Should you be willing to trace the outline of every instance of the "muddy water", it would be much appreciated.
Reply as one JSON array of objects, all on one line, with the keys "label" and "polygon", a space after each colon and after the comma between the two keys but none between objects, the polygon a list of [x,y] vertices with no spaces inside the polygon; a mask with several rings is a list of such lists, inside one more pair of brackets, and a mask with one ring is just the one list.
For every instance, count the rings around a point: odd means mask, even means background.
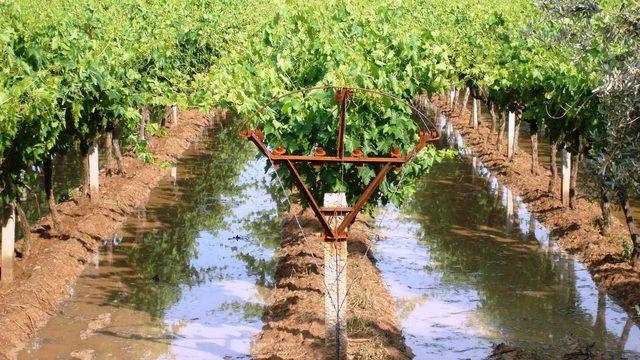
[{"label": "muddy water", "polygon": [[252,160],[256,151],[232,133],[215,132],[190,149],[185,159],[177,165],[177,180],[166,179],[153,191],[147,207],[137,212],[115,239],[105,239],[103,250],[78,281],[72,298],[52,320],[38,333],[37,337],[19,357],[26,359],[66,359],[73,356],[102,359],[185,359],[245,358],[249,354],[251,338],[262,328],[261,317],[271,284],[276,262],[275,250],[279,242],[279,222],[274,192],[264,173],[264,162]]},{"label": "muddy water", "polygon": [[[72,298],[19,357],[43,359],[93,358],[102,359],[183,359],[248,358],[252,337],[262,329],[261,317],[272,282],[280,231],[276,199],[282,199],[263,173],[264,162],[251,160],[256,151],[232,134],[216,132],[188,151],[187,158],[177,165],[177,181],[167,178],[152,194],[149,205],[134,215],[116,239],[105,239],[104,248],[77,283]],[[640,358],[640,330],[635,322],[593,284],[587,271],[572,259],[559,255],[540,224],[532,220],[517,199],[506,200],[504,189],[472,172],[468,163],[453,161],[438,166],[424,180],[411,202],[400,211],[388,207],[379,218],[383,236],[377,243],[377,263],[394,297],[406,337],[417,358],[481,358],[489,354],[492,342],[508,341],[542,353],[552,353],[588,342],[615,355]],[[505,204],[514,203],[512,214],[506,215]]]},{"label": "muddy water", "polygon": [[569,351],[573,346],[594,344],[595,348],[609,352],[615,357],[640,358],[640,330],[637,323],[607,296],[597,290],[589,274],[577,261],[559,254],[544,228],[529,214],[524,206],[505,188],[475,172],[466,160],[457,159],[436,166],[430,175],[424,178],[411,202],[400,211],[389,207],[382,210],[379,219],[381,237],[377,242],[377,264],[395,300],[407,343],[419,359],[428,359],[438,357],[452,359],[482,358],[490,354],[492,343],[507,342],[541,353],[550,354]]}]

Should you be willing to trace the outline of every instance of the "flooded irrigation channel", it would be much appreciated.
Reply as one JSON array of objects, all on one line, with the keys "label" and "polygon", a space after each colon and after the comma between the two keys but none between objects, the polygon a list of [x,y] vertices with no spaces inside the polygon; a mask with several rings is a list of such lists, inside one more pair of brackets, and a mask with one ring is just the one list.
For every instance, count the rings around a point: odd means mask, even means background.
[{"label": "flooded irrigation channel", "polygon": [[478,165],[475,172],[467,160],[456,159],[436,165],[429,176],[423,179],[416,194],[402,210],[388,207],[381,210],[378,219],[380,237],[376,242],[377,265],[394,298],[398,315],[407,344],[418,358],[479,359],[491,354],[493,344],[507,342],[540,354],[555,355],[571,352],[572,347],[594,345],[594,349],[604,350],[613,357],[640,358],[640,331],[636,322],[604,293],[598,291],[588,271],[577,261],[560,253],[545,229],[528,212],[518,198],[491,178],[487,170]]},{"label": "flooded irrigation channel", "polygon": [[186,157],[177,164],[177,179],[166,178],[152,193],[148,205],[133,215],[116,238],[107,240],[94,264],[89,264],[76,285],[71,299],[62,309],[38,334],[36,339],[20,354],[20,358],[77,358],[152,359],[181,358],[195,359],[232,357],[245,358],[250,351],[250,339],[263,328],[261,319],[277,261],[275,255],[280,236],[277,199],[264,172],[264,162],[254,160],[255,150],[232,132],[221,132],[215,129],[185,153]]},{"label": "flooded irrigation channel", "polygon": [[[132,216],[116,239],[105,239],[101,252],[78,280],[72,297],[39,333],[35,339],[19,356],[29,358],[166,359],[249,358],[252,337],[262,329],[262,315],[272,286],[280,237],[279,203],[284,199],[264,171],[265,162],[255,159],[255,149],[231,132],[214,130],[188,151],[185,158],[177,164],[177,179],[167,178],[153,191],[148,205]],[[483,358],[490,354],[492,344],[505,341],[545,354],[569,348],[574,343],[594,343],[596,348],[632,358],[640,358],[640,331],[636,323],[606,295],[598,292],[589,274],[578,262],[560,254],[541,225],[531,218],[517,198],[505,199],[510,193],[472,168],[466,160],[456,159],[438,165],[422,181],[416,194],[403,209],[383,208],[377,218],[380,235],[374,250],[378,266],[394,298],[406,341],[418,359],[443,358]],[[509,200],[515,208],[507,215]]]}]

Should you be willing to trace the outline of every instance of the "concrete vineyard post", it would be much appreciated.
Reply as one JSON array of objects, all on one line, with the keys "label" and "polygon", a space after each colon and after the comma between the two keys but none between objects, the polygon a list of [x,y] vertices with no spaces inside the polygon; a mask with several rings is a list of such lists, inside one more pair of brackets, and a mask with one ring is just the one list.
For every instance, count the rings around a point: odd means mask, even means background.
[{"label": "concrete vineyard post", "polygon": [[176,103],[173,103],[172,108],[172,122],[173,126],[176,126],[178,123],[178,108]]},{"label": "concrete vineyard post", "polygon": [[[347,311],[347,241],[324,241],[324,280],[326,285],[325,304],[325,329],[327,352],[329,359],[347,359],[347,333],[346,329]],[[347,207],[346,197],[345,193],[328,193],[324,195],[323,207]],[[331,227],[337,227],[342,221],[344,217],[334,217],[330,223]]]},{"label": "concrete vineyard post", "polygon": [[450,92],[449,105],[450,103],[451,108],[453,109],[455,94],[455,86],[452,86]]},{"label": "concrete vineyard post", "polygon": [[569,206],[570,184],[571,162],[571,154],[565,149],[563,149],[561,155],[562,170],[561,191],[561,198],[563,207]]},{"label": "concrete vineyard post", "polygon": [[513,112],[509,112],[508,115],[508,137],[507,152],[508,160],[511,161],[513,157],[514,153],[515,135],[515,113]]},{"label": "concrete vineyard post", "polygon": [[171,166],[170,174],[171,180],[173,185],[176,185],[177,181],[177,167],[173,166],[172,168]]},{"label": "concrete vineyard post", "polygon": [[472,124],[474,129],[478,129],[478,121],[479,111],[478,113],[479,108],[478,104],[478,100],[474,98],[473,100],[472,117]]},{"label": "concrete vineyard post", "polygon": [[97,201],[99,198],[99,153],[97,144],[93,144],[89,149],[88,160],[89,158],[89,180],[90,194],[92,201]]},{"label": "concrete vineyard post", "polygon": [[512,191],[508,188],[507,187],[505,192],[507,199],[506,198],[507,216],[507,221],[510,222],[513,220],[514,212],[514,206],[513,195]]},{"label": "concrete vineyard post", "polygon": [[15,245],[15,222],[16,218],[15,211],[15,207],[11,204],[5,206],[1,209],[2,217],[0,220],[2,225],[1,240],[1,266],[0,281],[3,283],[7,283],[13,281],[13,265]]},{"label": "concrete vineyard post", "polygon": [[511,191],[507,186],[503,186],[503,196],[507,197],[505,198],[506,208],[506,229],[508,233],[511,233],[513,229],[514,215],[514,206],[513,195]]}]

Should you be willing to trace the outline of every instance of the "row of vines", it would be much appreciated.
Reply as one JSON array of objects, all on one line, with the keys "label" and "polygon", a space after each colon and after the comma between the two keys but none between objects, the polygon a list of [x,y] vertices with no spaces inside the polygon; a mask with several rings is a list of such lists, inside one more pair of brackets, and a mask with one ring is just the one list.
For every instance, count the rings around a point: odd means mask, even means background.
[{"label": "row of vines", "polygon": [[[162,112],[173,104],[210,110],[219,106],[248,117],[264,102],[283,93],[308,86],[341,85],[381,90],[414,102],[419,95],[443,93],[453,85],[468,90],[467,96],[484,101],[499,125],[499,113],[516,112],[517,123],[528,122],[533,133],[545,127],[555,148],[569,148],[576,162],[588,167],[594,196],[603,204],[603,231],[607,230],[610,204],[617,203],[628,211],[628,198],[638,193],[640,154],[640,102],[638,96],[640,12],[637,2],[623,0],[581,1],[568,0],[518,1],[421,0],[368,2],[364,1],[267,1],[254,0],[142,1],[138,0],[24,1],[0,2],[0,146],[0,185],[3,203],[18,203],[21,194],[40,178],[39,168],[50,178],[51,161],[76,147],[84,157],[91,145],[102,139],[146,158],[145,130],[150,127],[149,112]],[[271,146],[283,146],[289,153],[310,153],[320,145],[333,152],[338,108],[331,95],[320,91],[287,97],[257,119]],[[433,116],[420,120],[406,106],[369,94],[358,94],[349,102],[346,152],[359,148],[367,155],[387,155],[395,146],[409,152],[420,129],[432,126]],[[340,190],[355,195],[374,175],[373,169],[346,166],[300,169],[301,174],[317,193]],[[393,174],[383,183],[375,200],[401,204],[414,189],[417,178],[450,152],[427,148],[400,174]],[[634,258],[640,257],[640,242],[630,214],[628,222]],[[285,171],[280,172],[286,184],[293,186]]]}]

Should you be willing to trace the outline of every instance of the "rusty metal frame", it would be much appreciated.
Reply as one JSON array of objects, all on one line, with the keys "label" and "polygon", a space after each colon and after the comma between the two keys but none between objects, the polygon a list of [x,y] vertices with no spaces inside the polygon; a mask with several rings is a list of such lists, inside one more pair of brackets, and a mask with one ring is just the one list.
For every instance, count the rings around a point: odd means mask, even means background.
[{"label": "rusty metal frame", "polygon": [[[259,129],[250,130],[246,129],[241,130],[240,135],[254,143],[262,153],[266,156],[277,166],[283,164],[287,166],[301,194],[307,202],[325,231],[325,241],[344,241],[348,238],[347,229],[355,220],[359,212],[372,195],[389,172],[394,166],[400,170],[402,165],[407,163],[430,142],[438,140],[440,136],[435,132],[420,131],[420,138],[413,150],[403,157],[399,150],[392,150],[391,157],[365,157],[361,155],[357,156],[344,156],[344,136],[346,129],[346,107],[348,99],[352,96],[357,88],[340,87],[333,98],[340,103],[337,152],[334,156],[318,155],[286,155],[286,150],[281,147],[271,152],[264,142],[265,137]],[[317,164],[328,163],[353,163],[357,165],[368,164],[379,164],[383,165],[374,179],[370,182],[353,207],[321,207],[303,180],[296,167],[297,162],[304,162]],[[326,216],[334,217],[343,216],[343,220],[337,227],[333,228]]]}]

